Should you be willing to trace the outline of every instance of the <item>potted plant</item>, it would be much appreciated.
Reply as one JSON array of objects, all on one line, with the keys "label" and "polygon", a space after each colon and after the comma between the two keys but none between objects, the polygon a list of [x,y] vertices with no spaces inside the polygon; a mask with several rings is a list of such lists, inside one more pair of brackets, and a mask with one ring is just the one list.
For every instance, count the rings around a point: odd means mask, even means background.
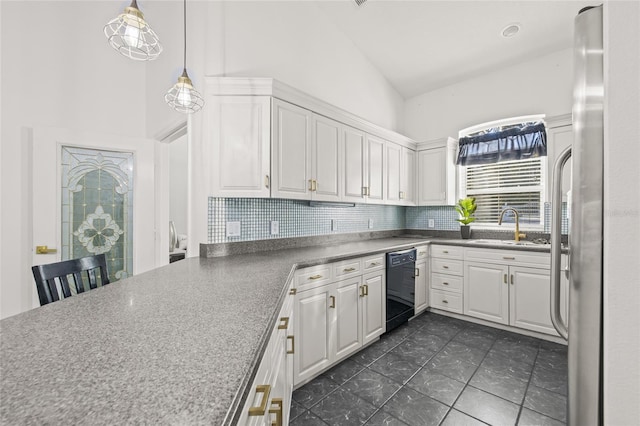
[{"label": "potted plant", "polygon": [[466,197],[468,198],[460,199],[455,207],[456,211],[460,214],[461,218],[455,219],[460,223],[461,235],[463,239],[469,239],[471,233],[469,224],[476,220],[472,217],[475,212],[477,208],[475,198],[471,197]]}]

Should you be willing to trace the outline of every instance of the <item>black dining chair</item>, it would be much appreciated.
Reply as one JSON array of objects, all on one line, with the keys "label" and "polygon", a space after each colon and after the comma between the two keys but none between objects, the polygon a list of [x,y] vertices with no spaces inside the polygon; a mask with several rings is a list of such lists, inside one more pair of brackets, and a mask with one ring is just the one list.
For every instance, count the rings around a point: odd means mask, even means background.
[{"label": "black dining chair", "polygon": [[[103,285],[109,284],[109,280],[105,254],[98,254],[100,255],[91,256],[54,263],[43,265],[32,266],[32,269],[36,284],[39,298],[41,306],[56,301],[60,300],[61,296],[65,298],[72,296],[68,277],[71,276],[75,285],[76,293],[81,293],[98,287],[98,278],[96,272],[99,268],[100,275],[99,282]],[[86,282],[83,278],[83,272],[85,272]],[[58,285],[62,294],[59,296]],[[87,283],[89,288],[84,288]]]}]

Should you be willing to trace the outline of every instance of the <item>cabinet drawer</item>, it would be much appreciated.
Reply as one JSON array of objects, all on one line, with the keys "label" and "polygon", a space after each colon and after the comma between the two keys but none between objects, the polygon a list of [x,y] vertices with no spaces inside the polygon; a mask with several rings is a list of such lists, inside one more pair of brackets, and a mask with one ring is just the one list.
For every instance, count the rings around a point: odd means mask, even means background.
[{"label": "cabinet drawer", "polygon": [[431,275],[431,288],[440,290],[456,292],[461,292],[463,287],[463,277],[459,276],[440,274],[435,273]]},{"label": "cabinet drawer", "polygon": [[463,275],[463,262],[460,260],[451,260],[432,258],[431,262],[432,268],[432,273],[440,273],[456,275],[461,276]]},{"label": "cabinet drawer", "polygon": [[385,266],[385,255],[378,255],[371,257],[366,258],[363,260],[364,268],[363,266],[364,271],[362,272],[367,272],[375,270],[383,269]]},{"label": "cabinet drawer", "polygon": [[465,248],[465,260],[487,262],[509,265],[514,264],[539,268],[550,269],[550,253],[540,253],[523,251],[507,250],[499,250],[472,248]]},{"label": "cabinet drawer", "polygon": [[463,260],[463,247],[457,246],[435,245],[431,245],[431,257],[434,258],[450,259]]},{"label": "cabinet drawer", "polygon": [[458,293],[454,293],[440,290],[432,289],[430,293],[430,305],[435,308],[449,311],[453,312],[462,313],[462,295]]},{"label": "cabinet drawer", "polygon": [[357,260],[352,260],[341,262],[331,264],[334,273],[334,277],[339,279],[346,278],[352,276],[361,274],[362,272],[361,259],[355,259]]},{"label": "cabinet drawer", "polygon": [[420,246],[416,247],[417,257],[418,260],[422,259],[426,259],[428,256],[428,248],[430,248],[426,245],[422,246]]},{"label": "cabinet drawer", "polygon": [[327,264],[302,269],[297,271],[295,280],[297,291],[301,291],[305,289],[314,287],[318,285],[324,284],[329,282],[331,278],[331,265],[325,265]]}]

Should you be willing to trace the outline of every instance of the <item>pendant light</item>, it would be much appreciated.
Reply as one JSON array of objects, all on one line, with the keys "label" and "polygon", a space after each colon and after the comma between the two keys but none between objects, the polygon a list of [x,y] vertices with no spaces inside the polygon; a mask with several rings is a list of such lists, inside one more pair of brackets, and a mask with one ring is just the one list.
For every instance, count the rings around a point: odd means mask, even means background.
[{"label": "pendant light", "polygon": [[131,5],[125,8],[123,12],[104,26],[104,33],[112,47],[124,56],[134,60],[145,61],[153,60],[157,58],[163,50],[158,37],[145,20],[142,13],[139,9],[136,0],[132,0]]},{"label": "pendant light", "polygon": [[186,58],[187,44],[186,39],[187,35],[186,30],[186,0],[183,0],[184,10],[183,9],[184,27],[184,46],[183,69],[182,75],[178,77],[178,81],[165,95],[165,101],[178,112],[190,114],[198,111],[204,106],[204,100],[200,93],[195,90],[186,70]]}]

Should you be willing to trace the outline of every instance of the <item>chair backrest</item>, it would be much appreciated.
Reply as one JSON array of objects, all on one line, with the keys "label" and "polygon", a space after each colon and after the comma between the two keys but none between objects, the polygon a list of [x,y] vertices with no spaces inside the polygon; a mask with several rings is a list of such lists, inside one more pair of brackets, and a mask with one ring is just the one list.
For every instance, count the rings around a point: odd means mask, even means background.
[{"label": "chair backrest", "polygon": [[[32,269],[36,284],[41,306],[58,300],[62,297],[71,297],[72,294],[69,285],[69,281],[68,277],[71,276],[77,293],[81,293],[87,290],[98,288],[98,280],[95,270],[100,269],[100,279],[101,285],[109,284],[109,280],[105,254],[98,255],[64,261],[50,264],[33,266]],[[83,272],[87,273],[85,274],[89,288],[85,288],[85,283],[83,279]],[[57,286],[59,286],[62,294],[58,292]]]}]

